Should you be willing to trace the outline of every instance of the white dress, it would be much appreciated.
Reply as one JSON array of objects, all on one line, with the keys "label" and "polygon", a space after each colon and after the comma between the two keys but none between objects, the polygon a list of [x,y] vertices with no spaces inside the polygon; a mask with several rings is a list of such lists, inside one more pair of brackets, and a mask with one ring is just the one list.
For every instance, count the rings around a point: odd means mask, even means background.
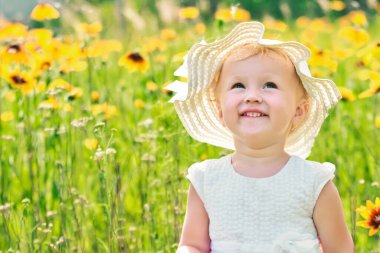
[{"label": "white dress", "polygon": [[211,253],[233,253],[237,252],[248,253],[321,253],[320,245],[312,218],[314,206],[319,195],[325,184],[334,177],[335,166],[330,163],[319,163],[305,160],[296,156],[291,156],[285,166],[276,174],[270,177],[260,178],[245,177],[235,171],[231,163],[231,154],[218,159],[212,159],[193,164],[189,169],[187,177],[191,182],[203,202],[210,220],[209,233],[211,240]]}]

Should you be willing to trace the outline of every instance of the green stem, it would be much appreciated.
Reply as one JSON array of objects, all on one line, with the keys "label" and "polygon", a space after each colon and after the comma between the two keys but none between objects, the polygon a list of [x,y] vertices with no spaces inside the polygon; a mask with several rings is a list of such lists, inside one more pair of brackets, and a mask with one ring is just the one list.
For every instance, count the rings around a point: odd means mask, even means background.
[{"label": "green stem", "polygon": [[101,163],[102,161],[98,160],[100,161],[97,161],[98,170],[98,174],[101,188],[100,191],[100,199],[103,207],[103,211],[106,218],[106,225],[108,245],[110,245],[111,250],[112,252],[112,231],[110,221],[110,213],[108,209],[109,205],[107,190],[107,182],[105,172],[102,167]]},{"label": "green stem", "polygon": [[[5,195],[6,190],[5,187],[7,176],[6,177],[5,165],[3,168],[3,162],[2,158],[3,150],[3,145],[1,144],[0,147],[0,172],[1,184],[0,199],[0,203],[4,203],[6,202]],[[2,137],[2,122],[0,118],[0,144],[4,141],[1,139]],[[3,99],[2,100],[3,95],[1,93],[0,96],[0,117],[2,113],[2,103],[1,103]],[[0,87],[3,87],[3,80],[4,79],[0,78]],[[0,65],[0,74],[1,72],[1,63]]]},{"label": "green stem", "polygon": [[4,221],[3,226],[8,239],[8,247],[11,247],[11,239],[10,234],[7,223],[7,220],[5,216],[5,213],[3,213],[2,216]]}]

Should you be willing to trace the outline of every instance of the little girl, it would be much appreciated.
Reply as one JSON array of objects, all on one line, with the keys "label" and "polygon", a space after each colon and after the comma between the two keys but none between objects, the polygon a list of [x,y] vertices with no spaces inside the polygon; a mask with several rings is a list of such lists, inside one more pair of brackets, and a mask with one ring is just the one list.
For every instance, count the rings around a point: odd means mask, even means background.
[{"label": "little girl", "polygon": [[174,82],[167,88],[177,93],[171,100],[187,132],[198,141],[234,150],[233,154],[193,164],[189,169],[187,177],[191,183],[188,195],[187,210],[181,238],[177,252],[252,253],[314,253],[318,252],[333,253],[354,253],[354,246],[346,225],[338,191],[331,180],[334,176],[335,165],[304,160],[310,153],[314,140],[329,109],[337,103],[340,98],[339,92],[333,81],[311,77],[306,61],[310,56],[309,50],[302,44],[295,42],[285,42],[263,39],[264,27],[260,22],[239,23],[226,37],[209,44],[203,43],[196,44],[190,49],[184,64],[174,74],[188,78],[188,83]]}]

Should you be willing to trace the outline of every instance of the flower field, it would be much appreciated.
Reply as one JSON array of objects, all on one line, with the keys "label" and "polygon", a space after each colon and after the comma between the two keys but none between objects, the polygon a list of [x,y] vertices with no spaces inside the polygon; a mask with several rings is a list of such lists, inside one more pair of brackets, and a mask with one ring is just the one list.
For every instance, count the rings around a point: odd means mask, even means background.
[{"label": "flower field", "polygon": [[[66,8],[40,3],[32,10],[27,24],[0,18],[0,252],[175,252],[181,231],[189,183],[185,178],[187,167],[196,161],[223,156],[230,151],[199,143],[188,136],[169,101],[173,94],[164,88],[177,78],[172,74],[182,63],[186,52],[193,43],[203,40],[212,41],[228,32],[237,22],[256,19],[244,8],[220,6],[210,20],[206,21],[197,7],[175,8],[174,22],[158,22],[154,16],[144,17],[145,26],[141,29],[136,16],[133,22],[115,22],[112,4]],[[342,1],[333,1],[324,17],[310,18],[303,16],[283,21],[266,16],[259,20],[266,25],[265,38],[300,41],[309,47],[312,55],[309,63],[312,74],[317,77],[330,77],[338,85],[343,98],[326,120],[316,141],[309,160],[333,162],[337,167],[334,181],[341,195],[347,223],[354,240],[358,253],[380,252],[380,38],[378,32],[380,25],[380,4],[374,7],[371,15],[357,7],[339,16],[333,15],[348,8]],[[86,17],[85,7],[92,11]],[[126,10],[124,16],[134,16]]]}]

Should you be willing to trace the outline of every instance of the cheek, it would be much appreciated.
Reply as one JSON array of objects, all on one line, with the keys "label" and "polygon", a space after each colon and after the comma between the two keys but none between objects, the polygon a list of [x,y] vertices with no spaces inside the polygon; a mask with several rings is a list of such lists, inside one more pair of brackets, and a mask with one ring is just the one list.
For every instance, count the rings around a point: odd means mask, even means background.
[{"label": "cheek", "polygon": [[232,96],[227,96],[229,97],[224,98],[222,102],[221,100],[221,107],[223,112],[228,111],[230,111],[235,110],[238,104],[238,99],[236,97]]},{"label": "cheek", "polygon": [[291,118],[295,115],[296,111],[296,104],[294,100],[293,102],[293,99],[282,97],[272,97],[271,100],[271,105],[272,109],[277,111],[278,115],[282,118],[286,118],[290,117]]}]

